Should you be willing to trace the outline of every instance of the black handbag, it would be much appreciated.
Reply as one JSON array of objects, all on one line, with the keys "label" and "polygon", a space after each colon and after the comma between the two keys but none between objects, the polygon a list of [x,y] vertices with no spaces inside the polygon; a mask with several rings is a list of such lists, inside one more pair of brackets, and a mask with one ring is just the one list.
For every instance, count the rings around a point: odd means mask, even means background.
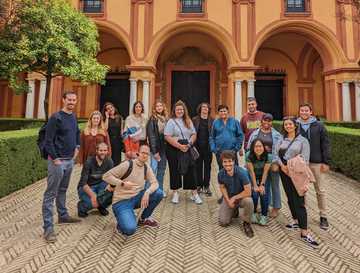
[{"label": "black handbag", "polygon": [[[200,155],[198,151],[195,146],[191,145],[190,146],[188,151],[192,160],[195,161],[200,157]],[[177,125],[180,130],[181,134],[183,138],[184,139],[179,140],[178,142],[183,145],[185,145],[189,144],[189,140],[188,140],[185,138],[181,128],[178,123],[174,120],[175,124]],[[183,143],[179,142],[182,141]]]}]

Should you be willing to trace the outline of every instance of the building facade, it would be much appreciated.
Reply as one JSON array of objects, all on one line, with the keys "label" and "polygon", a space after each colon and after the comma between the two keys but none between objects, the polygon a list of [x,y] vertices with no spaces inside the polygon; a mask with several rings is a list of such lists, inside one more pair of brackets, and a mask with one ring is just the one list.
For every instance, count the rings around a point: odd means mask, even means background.
[{"label": "building facade", "polygon": [[[193,115],[199,102],[208,101],[215,109],[218,104],[227,104],[238,119],[246,110],[246,98],[256,96],[260,110],[272,113],[277,119],[297,113],[299,104],[309,102],[313,105],[315,115],[334,121],[360,121],[360,16],[355,0],[79,0],[71,0],[74,8],[81,10],[95,22],[99,29],[100,49],[97,59],[111,67],[104,86],[97,85],[87,86],[63,77],[56,77],[52,83],[50,102],[50,113],[60,109],[62,91],[71,89],[77,92],[79,99],[77,110],[78,117],[86,117],[95,109],[100,109],[107,100],[113,102],[124,116],[128,115],[129,109],[136,100],[143,100],[147,114],[155,99],[162,99],[170,107],[177,99],[184,99]],[[28,75],[28,81],[32,92],[18,97],[8,89],[6,82],[0,82],[0,116],[14,116],[33,118],[43,117],[42,102],[44,98],[46,83],[39,75]]]}]

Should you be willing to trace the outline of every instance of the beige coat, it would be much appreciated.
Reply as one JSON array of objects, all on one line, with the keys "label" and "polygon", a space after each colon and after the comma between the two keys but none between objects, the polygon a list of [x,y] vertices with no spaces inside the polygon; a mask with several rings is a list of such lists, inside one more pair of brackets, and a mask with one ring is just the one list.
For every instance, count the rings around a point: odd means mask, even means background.
[{"label": "beige coat", "polygon": [[308,191],[310,182],[314,182],[315,178],[309,166],[301,155],[297,155],[297,156],[289,160],[288,160],[287,164],[289,172],[289,175],[297,191],[300,196],[304,196],[307,191]]}]

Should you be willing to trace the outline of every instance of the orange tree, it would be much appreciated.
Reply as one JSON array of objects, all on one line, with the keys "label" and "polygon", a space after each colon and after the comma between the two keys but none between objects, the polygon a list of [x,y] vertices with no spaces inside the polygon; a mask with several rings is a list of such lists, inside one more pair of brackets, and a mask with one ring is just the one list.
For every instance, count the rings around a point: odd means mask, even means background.
[{"label": "orange tree", "polygon": [[108,67],[97,63],[96,55],[99,49],[98,34],[96,25],[84,15],[76,10],[65,0],[0,0],[7,7],[6,12],[2,12],[2,20],[0,30],[0,77],[8,80],[10,87],[18,93],[28,91],[28,86],[21,74],[35,72],[42,74],[46,79],[47,84],[44,105],[46,120],[48,119],[48,110],[51,79],[59,75],[67,76],[74,80],[79,80],[85,84],[94,83],[103,83]]}]

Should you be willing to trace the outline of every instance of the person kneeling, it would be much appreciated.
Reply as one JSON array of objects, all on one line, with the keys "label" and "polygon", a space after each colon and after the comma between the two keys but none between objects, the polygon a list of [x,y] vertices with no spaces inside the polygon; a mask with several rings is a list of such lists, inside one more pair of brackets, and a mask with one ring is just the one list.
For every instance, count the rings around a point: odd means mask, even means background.
[{"label": "person kneeling", "polygon": [[[146,144],[142,144],[139,149],[139,154],[136,159],[123,162],[109,171],[104,176],[104,181],[115,187],[114,191],[112,208],[117,221],[117,228],[120,233],[128,236],[134,234],[138,225],[150,227],[158,227],[158,222],[150,217],[156,207],[161,201],[163,197],[163,193],[159,186],[155,176],[151,168],[146,165],[150,152],[149,146]],[[134,210],[139,207],[143,210],[138,223]],[[148,181],[150,185],[146,190],[145,186],[145,182]],[[127,177],[122,179],[129,170],[130,168],[131,171]]]},{"label": "person kneeling", "polygon": [[112,159],[108,156],[109,152],[109,148],[106,143],[102,142],[96,146],[96,156],[90,156],[86,161],[82,170],[81,177],[78,186],[78,193],[80,201],[78,203],[78,217],[87,217],[90,210],[96,208],[98,209],[101,215],[105,216],[109,214],[106,208],[99,206],[97,199],[97,195],[106,188],[111,189],[103,180],[103,175],[113,167],[113,163]]},{"label": "person kneeling", "polygon": [[218,181],[223,198],[219,211],[219,223],[221,226],[225,226],[229,225],[234,215],[237,215],[239,207],[244,209],[244,214],[242,215],[245,234],[250,238],[255,235],[251,226],[251,216],[254,208],[253,201],[251,197],[251,186],[249,177],[247,171],[243,168],[235,165],[235,154],[231,151],[224,151],[221,155],[221,160],[223,168],[218,172]]}]

